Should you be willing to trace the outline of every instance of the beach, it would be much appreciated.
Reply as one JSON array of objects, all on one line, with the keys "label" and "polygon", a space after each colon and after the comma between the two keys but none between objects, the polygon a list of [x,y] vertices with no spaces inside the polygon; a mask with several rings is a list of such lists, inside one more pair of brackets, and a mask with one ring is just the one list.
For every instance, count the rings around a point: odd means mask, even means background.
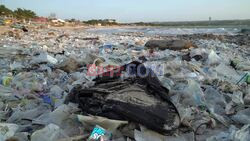
[{"label": "beach", "polygon": [[[250,89],[250,35],[242,32],[242,28],[232,27],[206,28],[131,26],[104,26],[54,27],[27,25],[25,29],[0,26],[0,120],[0,140],[9,138],[35,141],[48,140],[86,140],[90,135],[94,126],[100,131],[106,131],[113,135],[113,141],[138,140],[142,138],[146,140],[165,140],[169,141],[182,140],[212,141],[226,139],[241,140],[249,136],[248,128],[250,123],[249,119]],[[4,133],[2,127],[9,128]],[[131,69],[130,66],[136,67]]]}]

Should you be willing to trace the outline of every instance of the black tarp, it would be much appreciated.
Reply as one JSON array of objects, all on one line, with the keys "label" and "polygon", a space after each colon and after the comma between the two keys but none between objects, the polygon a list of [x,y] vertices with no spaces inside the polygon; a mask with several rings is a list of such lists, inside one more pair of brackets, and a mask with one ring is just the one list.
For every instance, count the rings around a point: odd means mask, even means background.
[{"label": "black tarp", "polygon": [[[88,115],[101,116],[106,117],[110,119],[123,120],[127,120],[132,122],[141,124],[145,126],[150,129],[163,133],[167,133],[176,129],[179,125],[179,116],[177,110],[174,105],[170,100],[169,95],[168,97],[169,90],[162,85],[155,74],[151,69],[147,68],[142,64],[138,62],[133,62],[116,69],[111,73],[110,72],[104,73],[98,76],[95,80],[95,85],[90,88],[82,88],[82,86],[78,86],[73,89],[67,98],[66,102],[71,102],[78,103],[81,110],[84,115]],[[127,72],[127,77],[120,77],[125,72]]]}]

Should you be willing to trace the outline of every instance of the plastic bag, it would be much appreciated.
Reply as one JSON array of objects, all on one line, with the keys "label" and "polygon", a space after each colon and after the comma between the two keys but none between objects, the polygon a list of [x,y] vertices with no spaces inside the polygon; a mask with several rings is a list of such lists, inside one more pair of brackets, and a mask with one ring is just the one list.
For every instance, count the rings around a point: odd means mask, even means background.
[{"label": "plastic bag", "polygon": [[245,124],[250,124],[250,108],[247,109],[236,112],[238,113],[232,117],[233,120],[238,123]]},{"label": "plastic bag", "polygon": [[230,129],[228,131],[222,132],[218,134],[207,139],[206,141],[249,141],[250,139],[249,129],[250,125],[246,125],[240,129],[235,128],[237,127],[231,126]]},{"label": "plastic bag", "polygon": [[51,56],[45,53],[41,53],[40,55],[36,56],[33,57],[31,63],[33,64],[46,63],[57,64],[58,60]]},{"label": "plastic bag", "polygon": [[4,141],[9,138],[13,136],[14,136],[14,135],[18,129],[19,128],[18,125],[14,124],[2,123],[0,123],[0,140],[3,141]]},{"label": "plastic bag", "polygon": [[207,64],[208,63],[210,65],[219,64],[221,62],[221,58],[213,51],[215,50],[211,50],[208,56]]},{"label": "plastic bag", "polygon": [[58,140],[62,138],[68,138],[68,137],[57,125],[53,124],[50,124],[44,128],[40,130],[38,130],[32,134],[31,139],[31,141],[54,141]]},{"label": "plastic bag", "polygon": [[204,95],[202,90],[199,84],[200,83],[195,82],[197,81],[192,80],[188,80],[188,86],[185,91],[187,95],[186,97],[186,101],[187,99],[190,103],[188,104],[192,105],[201,106],[199,105],[204,105]]}]

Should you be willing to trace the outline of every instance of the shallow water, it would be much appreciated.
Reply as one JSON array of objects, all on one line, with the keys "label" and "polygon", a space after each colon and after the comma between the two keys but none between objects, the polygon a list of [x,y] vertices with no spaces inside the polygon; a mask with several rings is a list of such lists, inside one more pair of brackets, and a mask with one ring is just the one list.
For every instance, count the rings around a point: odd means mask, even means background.
[{"label": "shallow water", "polygon": [[193,34],[200,34],[204,33],[223,34],[236,34],[243,28],[238,27],[222,28],[212,28],[208,27],[198,28],[181,28],[163,27],[148,27],[144,28],[140,27],[141,28],[103,28],[91,29],[87,30],[90,32],[99,33],[107,33],[111,34],[115,33],[119,33],[134,32],[134,33],[138,32],[143,33],[147,35],[157,34],[158,35],[174,35]]}]

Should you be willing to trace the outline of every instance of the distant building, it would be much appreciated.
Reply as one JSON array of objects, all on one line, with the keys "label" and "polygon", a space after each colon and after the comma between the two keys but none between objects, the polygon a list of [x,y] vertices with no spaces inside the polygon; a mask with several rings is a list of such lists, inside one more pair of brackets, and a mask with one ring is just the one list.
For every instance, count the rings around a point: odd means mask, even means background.
[{"label": "distant building", "polygon": [[65,20],[59,19],[55,19],[50,21],[53,23],[65,23]]},{"label": "distant building", "polygon": [[209,21],[212,21],[212,17],[209,17]]},{"label": "distant building", "polygon": [[42,17],[38,17],[36,19],[35,17],[32,21],[34,22],[41,23],[47,23],[48,22],[48,18]]},{"label": "distant building", "polygon": [[54,19],[53,21],[52,19],[50,25],[58,27],[64,26],[66,24],[65,20],[59,19]]}]

